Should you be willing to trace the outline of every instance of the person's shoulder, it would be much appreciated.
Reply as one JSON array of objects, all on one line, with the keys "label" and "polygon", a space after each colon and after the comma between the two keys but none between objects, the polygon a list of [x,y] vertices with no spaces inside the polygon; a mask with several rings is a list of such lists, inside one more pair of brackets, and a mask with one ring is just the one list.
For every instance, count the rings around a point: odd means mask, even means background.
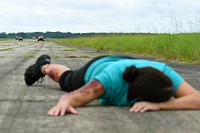
[{"label": "person's shoulder", "polygon": [[132,62],[144,64],[151,64],[164,65],[168,65],[164,62],[162,62],[155,60],[141,59],[136,59],[134,60],[129,60]]}]

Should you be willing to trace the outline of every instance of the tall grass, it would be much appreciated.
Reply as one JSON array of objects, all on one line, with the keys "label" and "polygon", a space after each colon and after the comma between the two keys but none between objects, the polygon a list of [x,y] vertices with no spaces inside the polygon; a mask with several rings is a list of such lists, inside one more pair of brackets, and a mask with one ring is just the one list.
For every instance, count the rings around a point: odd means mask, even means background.
[{"label": "tall grass", "polygon": [[172,60],[184,62],[195,63],[200,63],[200,33],[187,33],[183,34],[123,34],[117,35],[119,34],[113,34],[106,36],[84,37],[79,38],[63,39],[58,39],[50,40],[59,44],[71,44],[76,46],[80,46],[89,47],[96,49],[96,51],[108,51],[124,53],[137,54],[148,55],[153,56],[159,58],[163,58],[168,60]]}]

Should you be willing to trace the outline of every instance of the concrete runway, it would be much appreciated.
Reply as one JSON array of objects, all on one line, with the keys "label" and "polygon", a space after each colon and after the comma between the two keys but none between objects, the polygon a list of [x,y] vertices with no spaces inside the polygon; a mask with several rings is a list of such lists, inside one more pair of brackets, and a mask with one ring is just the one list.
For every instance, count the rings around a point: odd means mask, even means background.
[{"label": "concrete runway", "polygon": [[[32,40],[20,42],[14,40],[12,41],[0,41],[0,133],[200,133],[200,111],[163,111],[140,113],[129,113],[129,107],[101,106],[97,101],[95,101],[85,107],[77,108],[80,114],[78,116],[68,115],[61,117],[51,117],[47,115],[48,110],[57,103],[58,98],[66,92],[61,92],[58,84],[45,77],[45,80],[42,84],[38,83],[30,87],[26,86],[24,82],[24,72],[27,67],[35,62],[36,59],[42,54],[49,54],[52,59],[52,63],[64,64],[73,69],[78,68],[84,64],[93,57],[103,53],[97,53],[91,49],[79,48],[74,48],[73,52],[70,46],[60,46],[47,42],[37,42]],[[176,70],[190,83],[197,89],[200,89],[200,65],[194,65],[171,62],[166,62]]]}]

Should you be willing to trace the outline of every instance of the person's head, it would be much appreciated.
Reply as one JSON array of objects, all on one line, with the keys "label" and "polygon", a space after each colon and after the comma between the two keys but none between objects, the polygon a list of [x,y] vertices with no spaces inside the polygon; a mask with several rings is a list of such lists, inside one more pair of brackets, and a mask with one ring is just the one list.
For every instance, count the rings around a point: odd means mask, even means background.
[{"label": "person's head", "polygon": [[169,77],[168,77],[158,70],[154,68],[151,67],[137,68],[135,66],[131,66],[127,68],[123,74],[123,77],[129,84],[130,85],[129,90],[129,95],[133,95],[139,98],[144,101],[159,102],[163,102],[168,100],[172,97],[173,93],[173,86],[172,82]]}]

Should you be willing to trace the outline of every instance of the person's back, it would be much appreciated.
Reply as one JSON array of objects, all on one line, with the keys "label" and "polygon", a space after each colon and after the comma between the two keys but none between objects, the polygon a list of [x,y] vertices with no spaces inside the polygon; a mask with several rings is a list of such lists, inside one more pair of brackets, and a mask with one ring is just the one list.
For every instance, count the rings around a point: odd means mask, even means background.
[{"label": "person's back", "polygon": [[93,63],[88,69],[86,73],[84,78],[86,83],[93,79],[100,81],[106,91],[106,92],[103,97],[100,98],[100,102],[106,104],[120,105],[122,106],[127,105],[131,105],[138,100],[137,99],[137,98],[130,100],[132,101],[127,101],[129,83],[124,80],[123,76],[122,76],[126,69],[127,68],[131,66],[134,66],[138,68],[151,67],[156,69],[170,77],[171,77],[174,85],[175,86],[174,91],[176,91],[177,87],[180,85],[183,80],[181,76],[164,63],[161,63],[156,61],[152,61],[137,59],[127,59],[114,57],[110,56],[112,57],[105,57]]}]

